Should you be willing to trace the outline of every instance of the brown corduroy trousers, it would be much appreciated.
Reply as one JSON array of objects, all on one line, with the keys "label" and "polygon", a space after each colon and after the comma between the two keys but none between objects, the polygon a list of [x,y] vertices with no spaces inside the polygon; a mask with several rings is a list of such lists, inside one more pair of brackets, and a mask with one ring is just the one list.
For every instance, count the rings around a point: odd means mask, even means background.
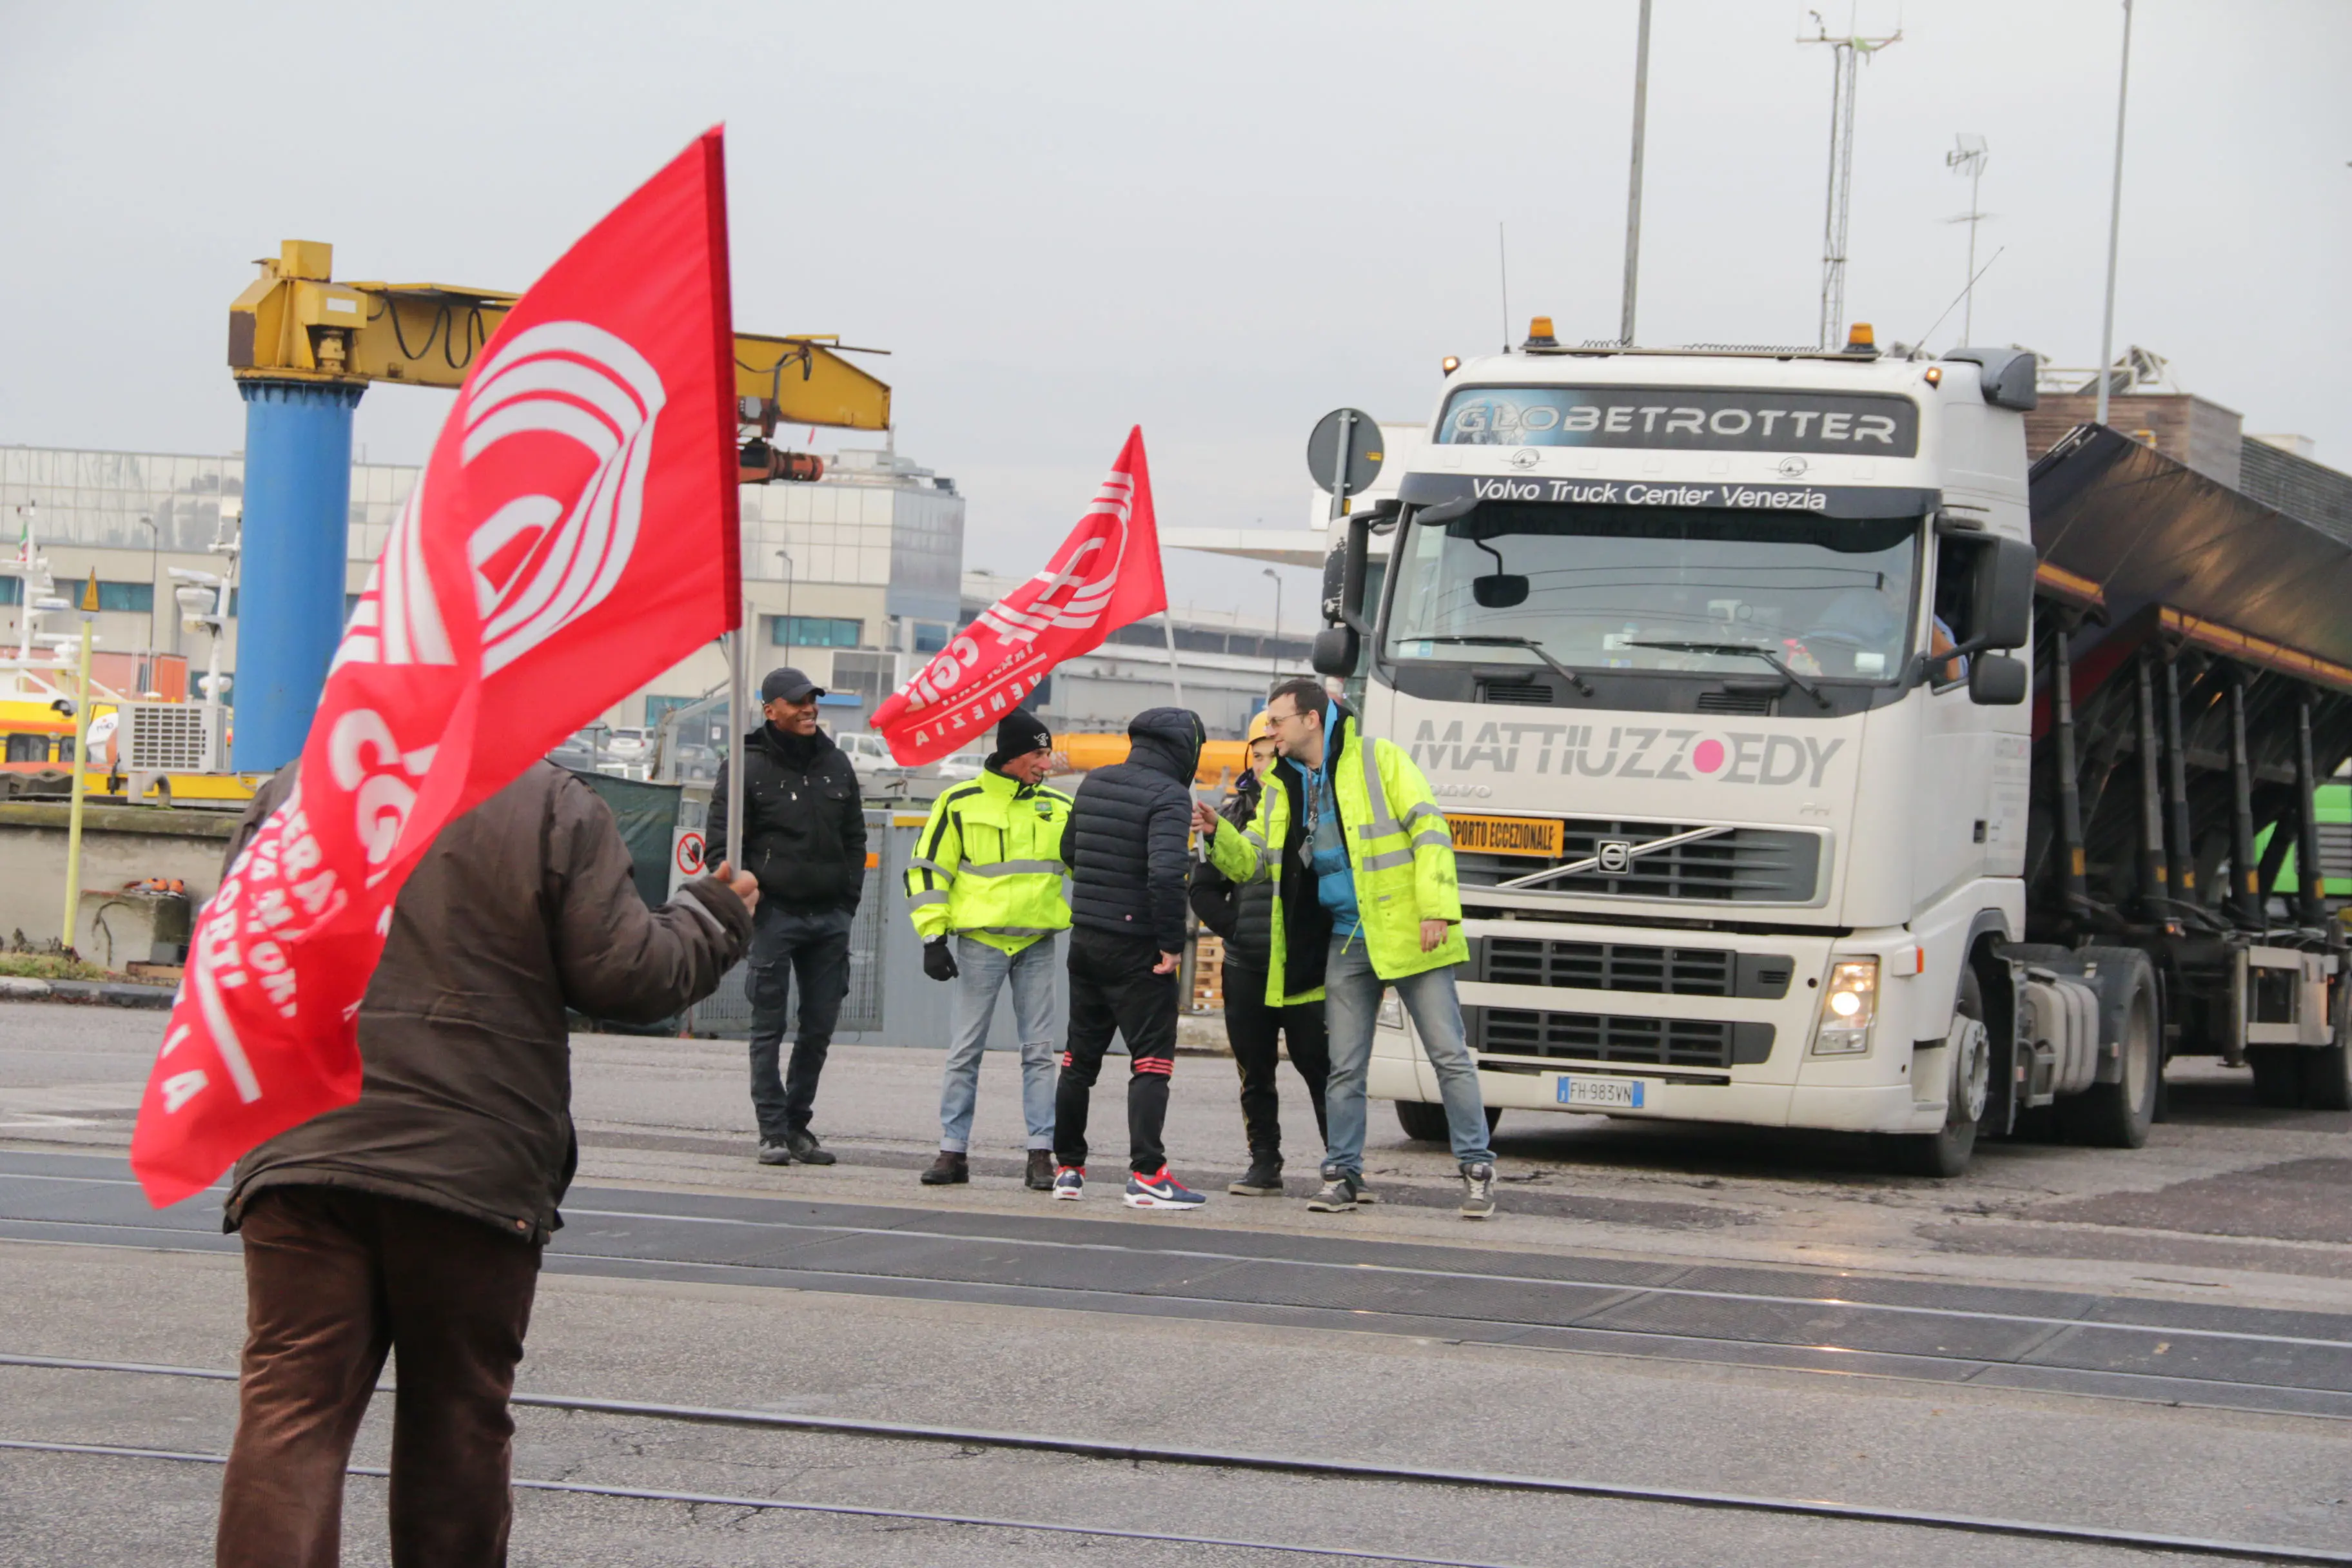
[{"label": "brown corduroy trousers", "polygon": [[339,1558],[345,1465],[388,1351],[396,1358],[389,1504],[391,1556],[397,1568],[488,1568],[505,1563],[511,1515],[509,1395],[527,1330],[541,1249],[479,1221],[426,1205],[326,1185],[267,1189],[249,1204],[241,1226],[248,1294],[248,1333],[241,1367],[239,1419],[225,1478],[216,1549],[219,1568],[333,1568]]}]

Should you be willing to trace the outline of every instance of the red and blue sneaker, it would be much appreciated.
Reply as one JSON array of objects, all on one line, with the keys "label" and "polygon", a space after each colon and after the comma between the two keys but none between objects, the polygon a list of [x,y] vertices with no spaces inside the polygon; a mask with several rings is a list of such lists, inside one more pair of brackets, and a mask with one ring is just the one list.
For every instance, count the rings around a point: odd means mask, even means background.
[{"label": "red and blue sneaker", "polygon": [[1055,1200],[1076,1201],[1082,1199],[1085,1183],[1084,1167],[1062,1165],[1057,1168],[1052,1185],[1052,1195]]},{"label": "red and blue sneaker", "polygon": [[1123,1198],[1128,1206],[1142,1209],[1189,1209],[1198,1207],[1207,1201],[1202,1194],[1185,1186],[1163,1165],[1157,1173],[1148,1175],[1131,1172]]}]

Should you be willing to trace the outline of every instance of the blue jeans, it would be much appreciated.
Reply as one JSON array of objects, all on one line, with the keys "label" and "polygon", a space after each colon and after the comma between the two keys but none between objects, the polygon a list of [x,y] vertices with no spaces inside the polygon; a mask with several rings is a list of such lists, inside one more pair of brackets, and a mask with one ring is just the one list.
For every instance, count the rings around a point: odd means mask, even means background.
[{"label": "blue jeans", "polygon": [[953,1007],[954,1032],[945,1060],[940,1107],[942,1152],[965,1152],[969,1151],[980,1070],[999,990],[1009,981],[1020,1045],[1027,1150],[1053,1149],[1056,1070],[1052,1027],[1055,989],[1055,940],[1039,937],[1014,955],[967,936],[957,936],[954,944],[958,975]]},{"label": "blue jeans", "polygon": [[[763,900],[755,910],[745,987],[752,1016],[750,1047],[751,1091],[763,1142],[779,1142],[807,1127],[846,986],[853,910],[838,910],[809,913],[788,911]],[[794,1019],[791,987],[796,976],[800,989],[796,1035],[788,1067],[779,1078],[782,1033]]]},{"label": "blue jeans", "polygon": [[1360,1177],[1367,1114],[1367,1078],[1378,1011],[1385,986],[1396,989],[1439,1080],[1454,1154],[1463,1165],[1491,1162],[1492,1156],[1475,1064],[1468,1049],[1455,987],[1454,966],[1447,965],[1385,983],[1373,970],[1363,937],[1331,939],[1325,974],[1330,1068],[1327,1089],[1328,1132],[1325,1163]]}]

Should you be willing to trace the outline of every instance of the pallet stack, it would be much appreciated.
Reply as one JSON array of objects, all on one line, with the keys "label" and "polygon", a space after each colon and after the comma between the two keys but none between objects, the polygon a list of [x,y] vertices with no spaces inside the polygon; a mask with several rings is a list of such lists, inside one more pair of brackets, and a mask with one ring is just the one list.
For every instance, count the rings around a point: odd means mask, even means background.
[{"label": "pallet stack", "polygon": [[1205,931],[1196,936],[1190,1010],[1195,1013],[1222,1012],[1223,1005],[1222,977],[1223,959],[1223,940]]}]

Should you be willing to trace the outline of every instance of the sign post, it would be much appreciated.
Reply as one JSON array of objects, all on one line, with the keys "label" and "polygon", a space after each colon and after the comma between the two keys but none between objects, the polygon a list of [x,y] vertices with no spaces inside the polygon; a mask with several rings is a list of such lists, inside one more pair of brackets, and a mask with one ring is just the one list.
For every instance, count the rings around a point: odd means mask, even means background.
[{"label": "sign post", "polygon": [[70,798],[65,897],[61,926],[61,947],[68,956],[75,954],[77,916],[80,886],[80,854],[85,803],[92,634],[92,626],[99,608],[98,580],[93,567],[86,584],[79,605],[80,628],[78,684],[76,694],[74,748]]},{"label": "sign post", "polygon": [[1350,498],[1369,488],[1377,477],[1384,457],[1380,426],[1370,416],[1358,409],[1343,407],[1323,416],[1310,435],[1307,457],[1313,481],[1333,497],[1327,521],[1339,519],[1351,511]]}]

